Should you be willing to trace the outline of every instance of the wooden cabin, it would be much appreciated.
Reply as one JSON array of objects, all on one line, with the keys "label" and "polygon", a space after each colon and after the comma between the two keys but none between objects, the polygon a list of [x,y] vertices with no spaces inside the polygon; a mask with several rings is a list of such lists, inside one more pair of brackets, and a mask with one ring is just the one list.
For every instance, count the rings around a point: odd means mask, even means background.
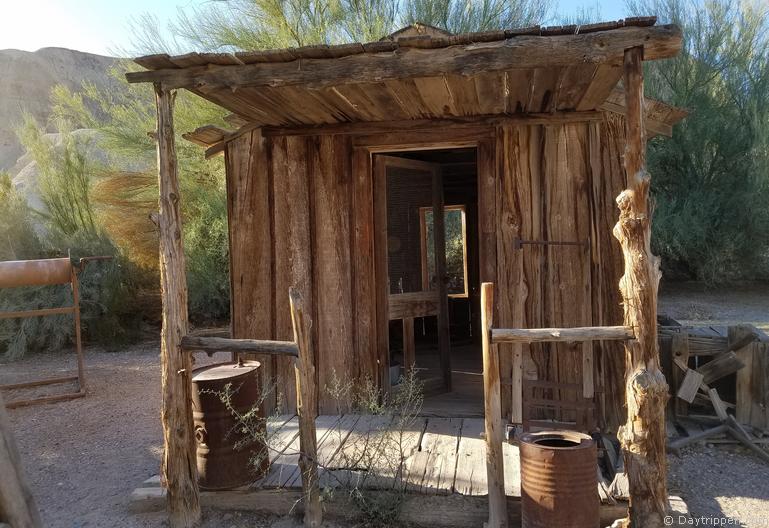
[{"label": "wooden cabin", "polygon": [[[304,525],[317,527],[320,517],[315,461],[314,413],[344,413],[349,401],[336,402],[325,388],[335,382],[371,380],[384,391],[393,391],[391,365],[415,366],[429,391],[450,395],[443,409],[459,408],[473,394],[463,393],[462,370],[477,375],[482,351],[490,526],[506,526],[501,451],[504,421],[531,426],[537,419],[553,426],[618,429],[630,487],[632,524],[660,527],[666,510],[664,406],[668,391],[660,366],[655,323],[659,264],[650,247],[649,175],[645,171],[646,136],[669,133],[685,112],[643,97],[643,62],[673,57],[681,50],[681,29],[645,17],[608,23],[450,35],[424,25],[405,29],[377,42],[225,54],[152,55],[135,60],[148,71],[127,73],[129,82],[153,82],[157,99],[163,329],[161,341],[165,451],[163,468],[172,526],[192,526],[200,515],[190,401],[190,349],[256,350],[273,354],[263,357],[264,375],[282,392],[269,405],[297,401],[302,449],[300,460],[308,504]],[[173,123],[173,91],[184,88],[229,110],[235,131],[203,126],[186,137],[207,147],[206,155],[225,155],[231,259],[232,339],[190,342]],[[294,401],[294,369],[301,397]]]},{"label": "wooden cabin", "polygon": [[[615,199],[626,184],[622,158],[625,146],[624,95],[618,84],[622,76],[622,51],[642,44],[646,61],[675,55],[681,40],[676,29],[645,18],[579,27],[533,28],[453,36],[419,26],[378,42],[226,54],[156,55],[135,60],[150,71],[128,74],[132,81],[154,81],[169,89],[186,88],[232,112],[233,132],[208,126],[184,136],[208,147],[207,156],[223,153],[226,161],[232,302],[232,337],[287,340],[292,336],[287,290],[296,285],[312,308],[320,413],[337,412],[338,404],[325,389],[334,380],[374,379],[380,388],[391,389],[391,365],[417,366],[428,394],[458,390],[449,407],[480,396],[458,372],[480,375],[479,293],[481,281],[496,283],[496,324],[518,328],[618,325],[623,321],[618,284],[623,265],[621,249],[611,232],[617,216]],[[594,403],[593,424],[614,429],[623,421],[625,364],[617,343],[548,343],[503,347],[500,352],[504,416],[519,424],[526,415],[548,412],[529,408],[529,401],[586,399]],[[656,101],[646,100],[646,127],[650,134],[668,135],[685,112]],[[293,368],[288,360],[266,358],[265,375],[280,387],[279,401],[291,408]],[[454,228],[452,244],[460,243],[461,262],[446,262],[444,230]],[[445,218],[435,213],[445,206]]]}]

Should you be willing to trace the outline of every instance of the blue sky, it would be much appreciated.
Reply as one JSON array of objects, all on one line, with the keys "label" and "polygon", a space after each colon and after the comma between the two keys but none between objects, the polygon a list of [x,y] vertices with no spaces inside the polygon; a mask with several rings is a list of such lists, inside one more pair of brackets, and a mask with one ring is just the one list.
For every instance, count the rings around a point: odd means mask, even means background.
[{"label": "blue sky", "polygon": [[[159,19],[162,25],[175,18],[178,10],[200,5],[213,0],[3,0],[3,15],[0,19],[0,49],[12,48],[33,51],[43,47],[55,46],[102,54],[114,54],[117,50],[130,48],[131,34],[128,20],[144,13],[151,13]],[[557,16],[565,16],[576,13],[582,6],[599,11],[601,20],[611,20],[623,17],[623,2],[607,0],[555,0]]]}]

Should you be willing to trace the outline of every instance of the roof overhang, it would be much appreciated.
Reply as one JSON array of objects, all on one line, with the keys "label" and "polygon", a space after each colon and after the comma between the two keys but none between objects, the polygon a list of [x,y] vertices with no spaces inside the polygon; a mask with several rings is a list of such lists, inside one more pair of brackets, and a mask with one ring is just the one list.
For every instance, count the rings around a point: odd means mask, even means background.
[{"label": "roof overhang", "polygon": [[656,26],[653,16],[582,26],[520,29],[458,35],[418,34],[374,42],[226,54],[151,55],[135,61],[149,70],[127,73],[128,82],[159,82],[166,89],[187,89],[233,112],[247,123],[273,127],[409,120],[449,119],[482,116],[564,112],[588,112],[602,109],[622,76],[623,53],[629,48],[642,47],[645,61],[675,56],[681,48],[681,30],[673,25]]}]

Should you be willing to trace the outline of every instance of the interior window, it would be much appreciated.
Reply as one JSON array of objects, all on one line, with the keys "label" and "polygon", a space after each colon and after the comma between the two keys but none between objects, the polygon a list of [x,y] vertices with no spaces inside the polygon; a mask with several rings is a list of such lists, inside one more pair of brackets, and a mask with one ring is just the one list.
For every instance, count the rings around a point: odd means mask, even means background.
[{"label": "interior window", "polygon": [[[449,296],[456,297],[467,297],[467,263],[465,205],[451,205],[444,207],[444,215],[446,258],[446,274],[448,278],[447,289]],[[434,240],[433,235],[433,211],[431,207],[420,207],[421,254],[422,284],[424,289],[432,289],[436,288],[435,279]]]}]

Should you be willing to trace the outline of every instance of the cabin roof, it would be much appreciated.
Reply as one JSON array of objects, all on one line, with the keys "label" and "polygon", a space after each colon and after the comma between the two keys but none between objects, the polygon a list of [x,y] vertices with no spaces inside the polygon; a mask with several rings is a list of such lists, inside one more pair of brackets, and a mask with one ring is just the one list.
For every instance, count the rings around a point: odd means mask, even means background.
[{"label": "cabin roof", "polygon": [[[451,35],[426,25],[415,24],[399,30],[381,41],[230,53],[192,53],[175,56],[163,54],[140,57],[134,61],[148,70],[127,73],[129,82],[158,82],[168,89],[185,88],[233,112],[232,123],[274,127],[500,115],[590,111],[606,109],[621,111],[610,99],[621,78],[624,49],[643,45],[645,61],[675,56],[681,48],[681,29],[671,25],[656,25],[656,17],[640,17],[586,25],[524,28]],[[672,107],[659,107],[664,134],[680,116]],[[209,128],[202,144],[218,134]]]}]

